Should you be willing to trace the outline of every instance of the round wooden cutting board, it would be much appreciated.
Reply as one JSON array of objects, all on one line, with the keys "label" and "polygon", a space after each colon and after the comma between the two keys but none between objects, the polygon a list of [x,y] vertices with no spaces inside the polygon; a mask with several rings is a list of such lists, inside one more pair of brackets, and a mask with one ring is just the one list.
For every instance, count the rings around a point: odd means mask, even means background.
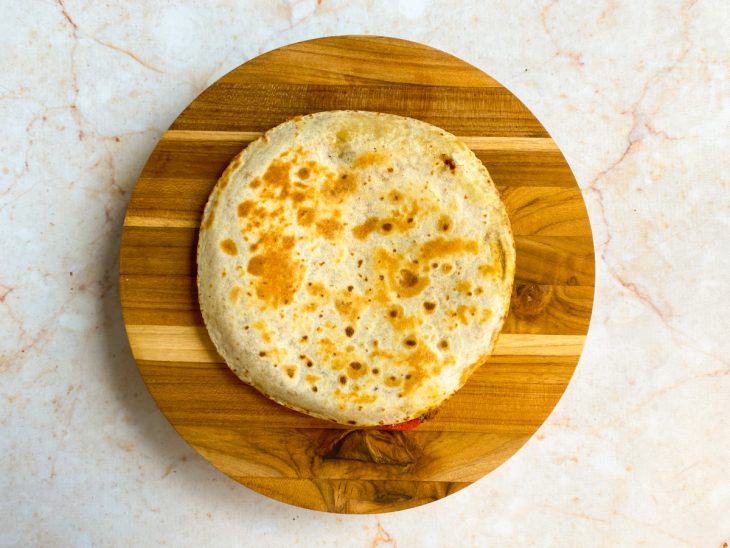
[{"label": "round wooden cutting board", "polygon": [[[412,42],[380,37],[347,36],[320,39],[290,45],[257,57],[224,76],[193,101],[161,138],[140,176],[125,219],[120,256],[120,288],[122,308],[131,347],[143,377],[156,402],[181,436],[211,463],[237,481],[267,496],[305,508],[344,513],[377,513],[417,506],[447,496],[484,476],[512,456],[541,425],[564,392],[580,356],[591,315],[594,286],[594,253],[591,232],[581,193],[562,154],[541,124],[508,90],[476,68],[445,53]],[[237,379],[214,350],[199,312],[195,282],[198,227],[208,194],[231,159],[262,132],[296,115],[336,109],[357,109],[392,113],[424,120],[459,136],[483,161],[501,192],[509,213],[517,247],[517,271],[511,310],[492,357],[435,416],[414,431],[352,430],[282,408]]]}]

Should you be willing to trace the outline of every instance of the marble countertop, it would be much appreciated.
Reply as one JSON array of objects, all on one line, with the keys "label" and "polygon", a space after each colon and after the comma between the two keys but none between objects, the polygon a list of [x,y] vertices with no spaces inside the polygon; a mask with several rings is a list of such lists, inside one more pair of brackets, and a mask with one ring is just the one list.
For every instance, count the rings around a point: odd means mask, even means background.
[{"label": "marble countertop", "polygon": [[[0,546],[204,545],[331,546],[607,546],[644,544],[655,546],[727,546],[730,540],[730,146],[730,13],[726,0],[471,2],[300,0],[269,2],[137,1],[106,3],[88,0],[0,1],[0,40],[0,344]],[[584,193],[595,237],[597,275],[594,314],[584,353],[568,390],[541,430],[508,462],[464,491],[419,509],[377,516],[339,516],[301,510],[262,497],[216,471],[182,441],[155,406],[131,359],[118,305],[116,260],[122,219],[135,179],[162,132],[192,99],[219,76],[257,54],[291,42],[331,34],[378,34],[408,38],[448,51],[476,65],[506,85],[535,113],[563,150]]]}]

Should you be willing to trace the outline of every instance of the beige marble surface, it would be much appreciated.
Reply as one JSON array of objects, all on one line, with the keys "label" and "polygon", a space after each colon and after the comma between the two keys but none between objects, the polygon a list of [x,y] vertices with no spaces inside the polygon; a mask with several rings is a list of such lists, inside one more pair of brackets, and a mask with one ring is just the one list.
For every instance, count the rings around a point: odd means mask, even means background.
[{"label": "beige marble surface", "polygon": [[[0,411],[0,546],[208,545],[325,546],[722,546],[730,541],[730,61],[730,7],[726,0],[624,1],[459,2],[307,0],[243,2],[40,0],[1,0],[0,5]],[[515,457],[476,484],[444,500],[407,512],[377,516],[337,516],[305,511],[274,502],[245,489],[212,468],[178,437],[151,401],[131,358],[119,314],[115,262],[122,218],[134,181],[160,134],[193,97],[222,74],[262,51],[307,38],[348,32],[391,35],[423,42],[460,56],[500,80],[533,110],[564,151],[585,194],[598,252],[596,302],[587,344],[573,381],[549,420]]]}]

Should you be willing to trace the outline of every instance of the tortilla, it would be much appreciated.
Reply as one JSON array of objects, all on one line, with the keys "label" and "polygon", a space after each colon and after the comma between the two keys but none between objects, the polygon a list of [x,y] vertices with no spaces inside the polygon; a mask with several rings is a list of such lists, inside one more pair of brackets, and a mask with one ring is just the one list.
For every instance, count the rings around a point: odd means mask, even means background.
[{"label": "tortilla", "polygon": [[298,117],[275,127],[250,145],[231,162],[212,191],[203,216],[198,247],[198,291],[203,318],[215,347],[238,377],[282,405],[318,417],[349,425],[370,426],[399,423],[428,415],[460,387],[491,353],[509,307],[515,264],[514,244],[506,211],[484,165],[459,139],[439,128],[411,118],[360,111],[333,111]]}]

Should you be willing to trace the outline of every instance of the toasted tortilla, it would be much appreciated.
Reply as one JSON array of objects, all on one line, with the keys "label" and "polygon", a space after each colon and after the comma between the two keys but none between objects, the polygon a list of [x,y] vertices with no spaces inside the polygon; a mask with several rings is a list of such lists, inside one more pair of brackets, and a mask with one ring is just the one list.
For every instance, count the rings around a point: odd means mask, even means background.
[{"label": "toasted tortilla", "polygon": [[210,195],[202,221],[198,247],[198,288],[202,314],[214,346],[237,376],[283,406],[346,425],[371,426],[400,423],[429,414],[457,390],[490,355],[508,310],[515,265],[514,244],[506,211],[484,165],[459,139],[439,128],[411,118],[360,111],[330,111],[299,117],[275,127],[250,145],[230,163]]}]

